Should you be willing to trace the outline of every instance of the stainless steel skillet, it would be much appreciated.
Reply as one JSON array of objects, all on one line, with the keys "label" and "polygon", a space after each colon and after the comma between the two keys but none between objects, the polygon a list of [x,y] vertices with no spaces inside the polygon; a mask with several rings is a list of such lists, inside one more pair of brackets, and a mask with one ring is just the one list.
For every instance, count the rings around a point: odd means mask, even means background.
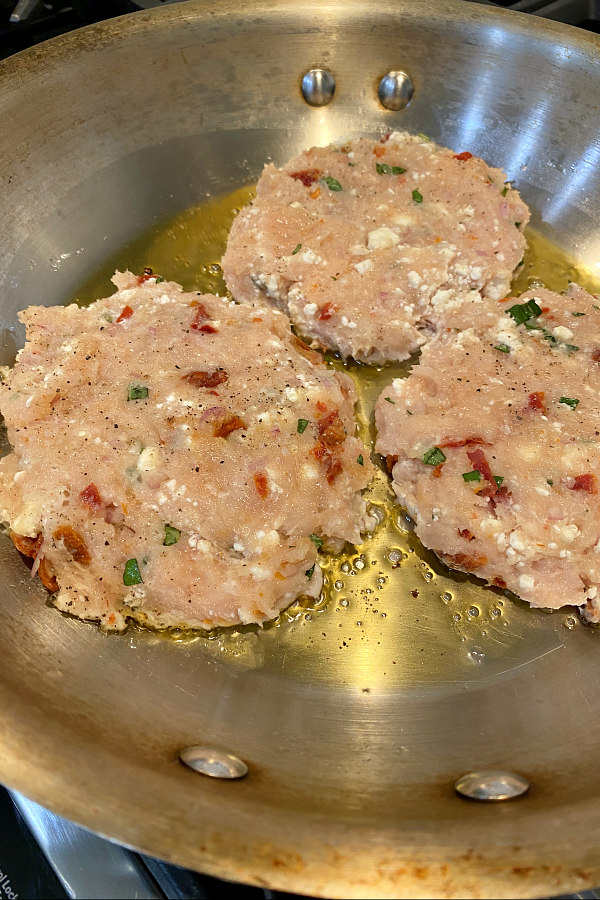
[{"label": "stainless steel skillet", "polygon": [[[440,603],[415,603],[410,594],[399,591],[376,626],[355,626],[368,610],[327,610],[319,617],[220,641],[170,641],[152,634],[104,635],[49,608],[6,539],[0,563],[0,778],[7,784],[94,830],[164,858],[229,878],[327,897],[539,896],[599,884],[600,788],[600,636],[590,628],[565,629],[562,618],[509,605],[505,632],[491,631],[490,651],[481,665],[461,651],[460,637]],[[280,161],[302,147],[340,137],[406,128],[480,155],[507,170],[537,214],[537,226],[591,267],[598,260],[600,51],[599,39],[567,27],[457,0],[409,2],[195,2],[87,28],[21,54],[0,66],[0,295],[5,363],[24,340],[15,313],[30,303],[63,303],[110,254],[152,225],[203,198],[255,179],[267,157]],[[492,766],[517,771],[532,781],[530,795],[511,803],[491,805],[464,802],[451,789],[457,775]],[[180,749],[199,742],[232,751],[248,763],[249,776],[238,782],[213,781],[188,771],[177,761]],[[380,76],[399,68],[411,74],[415,98],[404,112],[388,112],[376,99]],[[334,101],[324,108],[309,108],[299,94],[300,77],[313,66],[325,66],[337,80]]]}]

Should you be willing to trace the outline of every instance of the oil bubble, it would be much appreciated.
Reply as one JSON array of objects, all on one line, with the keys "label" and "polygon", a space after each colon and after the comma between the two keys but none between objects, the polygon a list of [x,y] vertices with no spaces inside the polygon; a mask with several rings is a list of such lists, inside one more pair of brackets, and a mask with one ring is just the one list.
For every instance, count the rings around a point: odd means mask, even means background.
[{"label": "oil bubble", "polygon": [[564,626],[570,630],[576,626],[577,622],[576,618],[572,615],[567,615],[563,621]]},{"label": "oil bubble", "polygon": [[452,595],[450,592],[446,591],[441,595],[441,599],[446,603],[450,602],[452,599]]},{"label": "oil bubble", "polygon": [[397,549],[391,549],[387,557],[394,567],[398,566],[401,562],[403,557],[403,553]]},{"label": "oil bubble", "polygon": [[468,615],[473,618],[475,618],[479,616],[480,612],[479,608],[475,606],[471,606],[468,610]]},{"label": "oil bubble", "polygon": [[491,617],[496,619],[500,617],[501,615],[501,610],[495,607],[493,607],[490,612]]},{"label": "oil bubble", "polygon": [[349,605],[349,600],[345,598],[344,598],[340,600],[340,606],[347,608]]},{"label": "oil bubble", "polygon": [[485,658],[485,654],[481,648],[477,647],[473,647],[467,654],[468,658],[473,662],[477,663],[481,663]]},{"label": "oil bubble", "polygon": [[458,622],[461,621],[462,617],[461,616],[459,613],[455,613],[454,615],[453,613],[452,619],[454,622]]},{"label": "oil bubble", "polygon": [[344,586],[344,582],[338,579],[334,583],[334,589],[338,591],[342,590]]},{"label": "oil bubble", "polygon": [[356,569],[361,570],[365,567],[365,563],[363,559],[360,558],[356,560],[354,565]]},{"label": "oil bubble", "polygon": [[387,578],[383,576],[379,576],[377,579],[377,584],[379,585],[383,585],[386,583],[387,579]]},{"label": "oil bubble", "polygon": [[341,570],[346,574],[350,573],[351,567],[351,566],[349,562],[345,561],[341,564]]}]

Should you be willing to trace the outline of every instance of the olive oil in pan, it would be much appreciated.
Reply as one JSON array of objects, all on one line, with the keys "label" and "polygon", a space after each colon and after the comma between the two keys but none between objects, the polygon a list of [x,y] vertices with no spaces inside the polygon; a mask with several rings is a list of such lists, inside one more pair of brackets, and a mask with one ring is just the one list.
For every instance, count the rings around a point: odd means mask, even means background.
[{"label": "olive oil in pan", "polygon": [[[367,694],[412,685],[456,684],[459,689],[535,660],[570,640],[586,641],[597,636],[569,610],[552,613],[533,609],[498,589],[486,588],[472,576],[450,571],[414,537],[411,520],[396,502],[387,473],[380,466],[365,496],[381,522],[363,544],[338,555],[319,554],[326,581],[320,601],[299,600],[268,625],[216,630],[209,634],[178,632],[167,635],[191,653],[196,650],[243,669],[267,669],[291,678],[342,686]],[[140,237],[104,264],[102,271],[80,288],[77,301],[84,303],[113,292],[109,279],[116,268],[141,272],[145,266],[191,290],[226,294],[219,263],[235,213],[253,197],[253,188],[246,187],[226,196],[204,202]],[[512,288],[515,295],[539,283],[560,292],[574,279],[592,292],[600,291],[600,283],[541,235],[528,231],[529,246]],[[374,443],[373,408],[380,391],[396,377],[406,377],[413,361],[378,367],[343,362],[327,354],[328,365],[348,371],[354,379],[358,393],[357,416],[359,433],[376,464],[381,465],[372,449]],[[144,631],[135,640],[162,641],[166,636]]]}]

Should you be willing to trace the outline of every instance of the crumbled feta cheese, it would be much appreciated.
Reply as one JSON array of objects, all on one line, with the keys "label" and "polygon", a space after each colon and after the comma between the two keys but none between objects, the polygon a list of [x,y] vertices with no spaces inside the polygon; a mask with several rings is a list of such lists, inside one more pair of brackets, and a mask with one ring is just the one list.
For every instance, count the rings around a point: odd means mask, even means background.
[{"label": "crumbled feta cheese", "polygon": [[373,268],[373,264],[371,259],[367,259],[353,265],[353,267],[359,274],[363,274]]},{"label": "crumbled feta cheese", "polygon": [[387,226],[382,226],[368,233],[368,237],[367,246],[369,250],[385,249],[398,245],[400,240],[399,236]]},{"label": "crumbled feta cheese", "polygon": [[525,591],[530,591],[534,589],[535,585],[535,581],[533,577],[529,575],[520,575],[519,580],[519,586],[520,590]]},{"label": "crumbled feta cheese", "polygon": [[565,341],[571,339],[573,336],[573,332],[568,328],[564,326],[560,325],[553,329],[553,335],[560,340],[564,340]]}]

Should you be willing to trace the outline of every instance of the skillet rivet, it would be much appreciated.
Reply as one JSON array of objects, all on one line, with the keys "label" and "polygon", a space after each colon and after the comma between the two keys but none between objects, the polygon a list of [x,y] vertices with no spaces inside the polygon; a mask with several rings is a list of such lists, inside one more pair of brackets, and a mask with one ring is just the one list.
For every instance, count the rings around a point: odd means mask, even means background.
[{"label": "skillet rivet", "polygon": [[378,89],[378,96],[381,103],[386,109],[393,111],[398,111],[403,109],[409,105],[412,99],[414,92],[414,86],[412,80],[408,74],[402,71],[389,71],[381,80]]},{"label": "skillet rivet", "polygon": [[310,105],[314,107],[321,107],[327,105],[332,101],[335,91],[335,81],[330,72],[325,69],[319,68],[315,68],[308,71],[303,77],[301,81],[301,90],[304,100]]},{"label": "skillet rivet", "polygon": [[245,777],[248,773],[248,766],[239,758],[228,752],[200,745],[184,748],[179,754],[179,758],[182,763],[197,772],[213,778],[224,779],[239,779]]},{"label": "skillet rivet", "polygon": [[526,793],[530,789],[530,784],[524,777],[517,774],[500,770],[489,770],[485,771],[467,773],[457,780],[454,785],[455,791],[462,796],[470,799],[482,801],[502,801],[514,799]]}]

